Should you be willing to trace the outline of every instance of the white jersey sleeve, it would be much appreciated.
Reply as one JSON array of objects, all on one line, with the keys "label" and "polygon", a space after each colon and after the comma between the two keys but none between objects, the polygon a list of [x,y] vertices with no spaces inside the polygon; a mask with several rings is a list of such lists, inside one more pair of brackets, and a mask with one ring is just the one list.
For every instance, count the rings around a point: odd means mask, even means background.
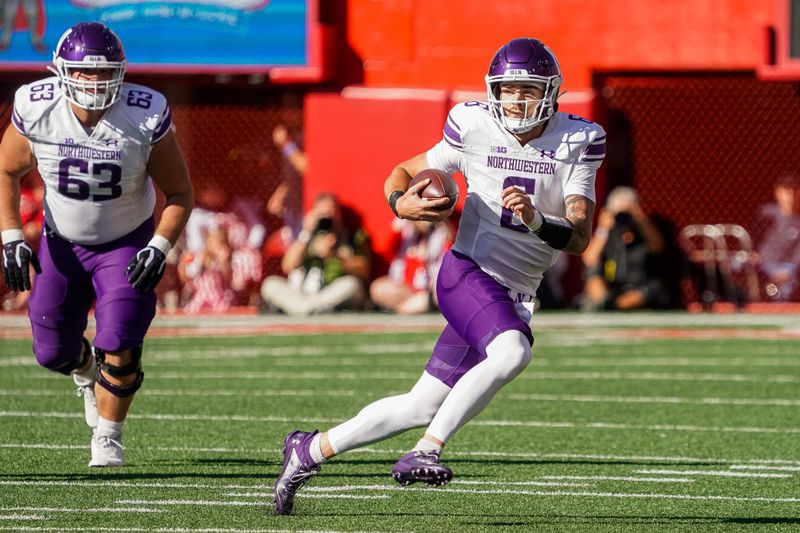
[{"label": "white jersey sleeve", "polygon": [[526,191],[532,198],[533,205],[544,213],[559,216],[566,215],[565,197],[577,194],[594,201],[595,174],[605,154],[605,134],[600,126],[580,117],[559,113],[552,116],[541,136],[523,145],[493,118],[486,103],[468,102],[457,105],[451,110],[445,123],[442,140],[426,153],[429,166],[451,172],[460,171],[466,179],[467,193],[456,239],[453,249],[468,256],[503,285],[518,292],[533,296],[544,272],[560,254],[530,231],[516,215],[502,206],[501,195],[505,187],[514,186]]},{"label": "white jersey sleeve", "polygon": [[12,120],[15,128],[28,139],[45,185],[44,213],[47,226],[63,238],[79,244],[95,245],[112,241],[129,233],[152,216],[156,197],[153,184],[147,173],[147,166],[152,146],[166,135],[172,124],[171,113],[163,95],[146,87],[125,83],[118,100],[106,110],[99,123],[89,131],[81,125],[60,88],[56,76],[23,86],[16,92]]}]

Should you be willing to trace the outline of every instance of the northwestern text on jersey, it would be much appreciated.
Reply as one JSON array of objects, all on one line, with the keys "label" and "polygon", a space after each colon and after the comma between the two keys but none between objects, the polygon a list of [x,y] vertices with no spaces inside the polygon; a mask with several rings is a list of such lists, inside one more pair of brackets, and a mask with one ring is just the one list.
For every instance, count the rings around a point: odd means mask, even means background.
[{"label": "northwestern text on jersey", "polygon": [[533,161],[522,159],[518,159],[494,155],[487,155],[487,165],[492,168],[496,168],[521,172],[541,174],[555,174],[556,170],[556,166],[554,162]]}]

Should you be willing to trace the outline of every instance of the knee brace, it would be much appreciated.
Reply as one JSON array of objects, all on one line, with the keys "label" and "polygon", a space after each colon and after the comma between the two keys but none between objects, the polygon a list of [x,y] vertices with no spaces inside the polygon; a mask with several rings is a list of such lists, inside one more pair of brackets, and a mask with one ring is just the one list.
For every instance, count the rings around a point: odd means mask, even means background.
[{"label": "knee brace", "polygon": [[[135,393],[142,385],[144,374],[141,369],[142,344],[131,349],[131,361],[123,366],[117,366],[106,363],[105,358],[105,351],[95,347],[95,355],[98,372],[98,378],[97,383],[114,395],[121,398],[129,397]],[[119,378],[131,375],[136,373],[136,380],[132,383],[128,385],[116,385],[107,380],[104,374]]]},{"label": "knee brace", "polygon": [[82,350],[73,361],[52,370],[66,375],[70,375],[72,371],[83,367],[87,362],[92,353],[92,347],[86,338],[82,338]]}]

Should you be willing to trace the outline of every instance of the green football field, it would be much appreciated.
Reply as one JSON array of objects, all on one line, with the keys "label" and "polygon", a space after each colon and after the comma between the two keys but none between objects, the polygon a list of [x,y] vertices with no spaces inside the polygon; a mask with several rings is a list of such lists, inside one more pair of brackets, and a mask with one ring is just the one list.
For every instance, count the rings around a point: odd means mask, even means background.
[{"label": "green football field", "polygon": [[383,315],[355,315],[298,323],[276,317],[157,318],[144,352],[145,382],[132,407],[125,434],[126,466],[115,469],[89,469],[89,432],[71,380],[38,367],[32,355],[24,317],[0,318],[0,531],[218,532],[339,531],[399,532],[542,531],[596,532],[638,531],[800,531],[800,318],[796,316],[616,315],[543,314],[534,320],[534,363],[449,443],[442,458],[456,473],[446,488],[399,487],[388,475],[394,461],[411,447],[422,432],[416,430],[334,459],[298,494],[295,516],[279,517],[270,513],[271,486],[280,467],[283,436],[292,429],[327,428],[351,416],[370,401],[406,391],[418,379],[442,323],[438,316],[405,319]]}]

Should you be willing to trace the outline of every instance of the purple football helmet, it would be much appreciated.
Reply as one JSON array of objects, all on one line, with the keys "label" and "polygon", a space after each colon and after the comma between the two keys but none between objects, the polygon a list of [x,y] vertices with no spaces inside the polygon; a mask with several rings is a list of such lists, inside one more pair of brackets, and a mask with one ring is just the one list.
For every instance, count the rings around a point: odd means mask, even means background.
[{"label": "purple football helmet", "polygon": [[[122,43],[115,33],[103,24],[95,22],[84,22],[71,27],[61,36],[53,56],[54,67],[49,67],[57,76],[68,100],[78,106],[88,110],[101,110],[110,107],[119,97],[126,69],[126,60]],[[76,69],[85,72],[97,71],[96,79],[83,79],[75,76]]]},{"label": "purple football helmet", "polygon": [[[560,66],[553,52],[540,41],[530,38],[516,38],[502,46],[493,56],[485,79],[491,112],[504,128],[513,133],[524,133],[547,121],[556,110],[560,87],[563,81]],[[525,106],[522,118],[506,116],[500,96],[500,86],[505,83],[538,86],[545,94],[540,100],[519,100],[514,103]],[[536,105],[532,110],[528,107]]]}]

